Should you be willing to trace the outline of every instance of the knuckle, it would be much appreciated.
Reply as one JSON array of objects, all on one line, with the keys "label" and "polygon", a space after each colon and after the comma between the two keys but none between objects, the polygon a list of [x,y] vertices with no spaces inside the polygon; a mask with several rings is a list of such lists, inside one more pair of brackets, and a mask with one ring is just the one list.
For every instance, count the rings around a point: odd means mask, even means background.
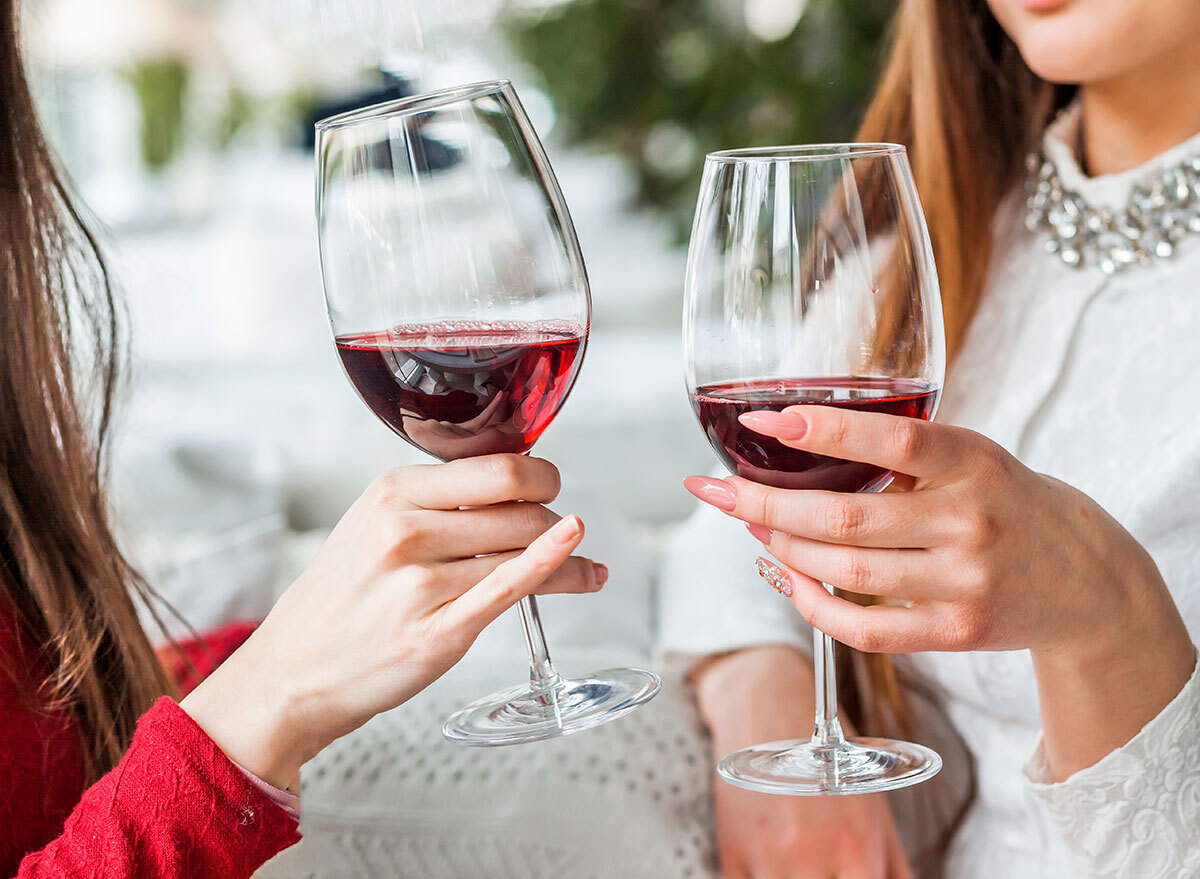
[{"label": "knuckle", "polygon": [[516,519],[512,533],[519,536],[521,540],[531,540],[551,526],[556,518],[543,506],[533,503],[519,503],[514,512]]},{"label": "knuckle", "polygon": [[988,628],[985,615],[976,608],[972,607],[965,607],[959,609],[952,617],[949,623],[947,635],[948,645],[952,650],[968,652],[982,649],[987,642]]},{"label": "knuckle", "polygon": [[521,460],[517,455],[495,455],[486,461],[487,475],[497,491],[506,495],[513,495],[517,493],[522,483]]},{"label": "knuckle", "polygon": [[891,440],[894,454],[900,461],[914,461],[922,452],[925,439],[925,434],[922,422],[907,418],[899,420],[893,427]]},{"label": "knuckle", "polygon": [[514,603],[525,595],[521,580],[514,575],[508,565],[503,565],[495,571],[493,584],[495,594],[500,600],[506,603]]},{"label": "knuckle", "polygon": [[870,589],[873,581],[873,574],[869,561],[860,553],[852,552],[846,554],[842,567],[839,586],[848,591],[861,593]]},{"label": "knuckle", "polygon": [[882,651],[885,646],[885,640],[879,632],[871,626],[869,621],[864,619],[855,623],[848,628],[845,638],[838,638],[856,650],[866,653],[877,653]]},{"label": "knuckle", "polygon": [[849,432],[849,425],[846,419],[839,413],[834,413],[830,416],[827,431],[828,443],[830,447],[835,449],[843,447],[847,440]]},{"label": "knuckle", "polygon": [[412,589],[422,592],[431,592],[437,590],[441,584],[441,578],[433,571],[428,568],[422,567],[412,571],[409,575],[409,582]]},{"label": "knuckle", "polygon": [[962,515],[961,520],[967,542],[973,547],[985,547],[993,543],[999,535],[1000,527],[997,518],[991,511],[979,507],[965,511]]},{"label": "knuckle", "polygon": [[570,576],[573,591],[584,592],[598,591],[599,587],[596,583],[592,563],[582,557],[572,560]]},{"label": "knuckle", "polygon": [[402,498],[402,488],[404,481],[404,468],[393,468],[377,476],[368,487],[366,493],[375,506],[384,507],[392,505]]},{"label": "knuckle", "polygon": [[978,458],[983,476],[997,478],[1007,475],[1009,469],[1010,457],[1006,451],[996,443],[988,441],[982,444],[978,453]]},{"label": "knuckle", "polygon": [[384,539],[387,549],[394,554],[404,555],[410,553],[420,542],[423,535],[420,527],[412,516],[393,516],[383,528],[384,532]]},{"label": "knuckle", "polygon": [[866,513],[861,503],[852,500],[839,498],[831,501],[826,509],[824,516],[824,524],[827,534],[840,544],[850,542],[861,535],[866,525]]},{"label": "knuckle", "polygon": [[[777,522],[781,509],[781,497],[771,490],[762,490],[757,492],[750,512],[756,516],[758,522],[769,524]],[[744,492],[739,491],[739,496]]]}]

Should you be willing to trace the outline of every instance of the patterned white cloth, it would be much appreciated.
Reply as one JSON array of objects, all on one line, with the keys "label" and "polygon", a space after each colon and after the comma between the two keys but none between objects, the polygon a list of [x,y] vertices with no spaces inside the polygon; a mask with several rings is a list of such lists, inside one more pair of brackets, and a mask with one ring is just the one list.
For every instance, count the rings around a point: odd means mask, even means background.
[{"label": "patterned white cloth", "polygon": [[[1175,257],[1109,277],[1094,267],[1074,270],[1044,251],[1042,238],[1024,229],[1021,197],[1014,196],[1000,214],[991,280],[963,352],[950,377],[938,421],[966,426],[991,437],[1036,471],[1048,473],[1085,491],[1117,518],[1154,557],[1193,636],[1200,639],[1200,420],[1196,417],[1190,380],[1200,369],[1200,236],[1183,239]],[[1194,675],[1174,701],[1127,745],[1062,783],[1048,784],[1039,769],[1039,711],[1032,663],[1027,651],[971,654],[926,654],[901,659],[908,673],[933,691],[950,722],[974,752],[979,795],[943,866],[945,876],[967,879],[1099,877],[1118,879],[1200,876],[1200,673]],[[811,635],[792,608],[758,580],[752,563],[760,547],[738,524],[715,512],[701,509],[676,534],[663,569],[662,647],[667,653],[689,657],[759,643],[787,643],[809,651]],[[1134,171],[1087,179],[1069,151],[1079,116],[1068,112],[1047,131],[1046,146],[1066,186],[1094,205],[1122,206],[1135,185],[1154,178],[1156,171],[1200,151],[1200,134]],[[947,765],[947,774],[963,774],[967,767]]]}]

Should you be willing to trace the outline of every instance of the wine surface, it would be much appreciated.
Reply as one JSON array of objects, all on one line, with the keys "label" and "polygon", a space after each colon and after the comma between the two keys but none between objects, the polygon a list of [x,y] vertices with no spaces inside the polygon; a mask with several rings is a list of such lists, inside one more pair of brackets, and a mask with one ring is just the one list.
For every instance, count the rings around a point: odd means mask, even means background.
[{"label": "wine surface", "polygon": [[364,402],[386,424],[412,444],[443,460],[504,452],[521,454],[529,450],[551,421],[566,398],[577,374],[586,333],[581,326],[569,322],[493,323],[453,321],[435,324],[405,325],[382,331],[339,336],[335,340],[345,372]]},{"label": "wine surface", "polygon": [[788,489],[818,489],[847,492],[863,491],[879,487],[890,478],[891,472],[878,466],[843,460],[794,449],[741,425],[737,418],[744,413],[757,410],[780,411],[793,405],[820,405],[929,420],[934,411],[941,389],[923,381],[848,377],[815,379],[771,379],[726,382],[701,386],[693,396],[693,406],[709,441],[731,472],[756,482]]}]

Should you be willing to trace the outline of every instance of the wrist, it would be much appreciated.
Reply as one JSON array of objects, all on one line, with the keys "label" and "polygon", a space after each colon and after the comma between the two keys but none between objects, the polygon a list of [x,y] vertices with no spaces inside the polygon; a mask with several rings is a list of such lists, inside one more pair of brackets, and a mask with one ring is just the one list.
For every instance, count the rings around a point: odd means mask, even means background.
[{"label": "wrist", "polygon": [[811,734],[814,720],[814,684],[812,667],[806,656],[794,648],[782,645],[766,645],[747,648],[711,657],[696,668],[690,677],[700,714],[709,730],[715,751],[733,750],[766,741],[806,737]]},{"label": "wrist", "polygon": [[259,655],[259,646],[253,637],[232,655],[181,702],[181,706],[231,760],[274,787],[298,793],[299,768],[321,749],[313,745],[307,726],[299,721],[301,713],[299,702],[291,693],[285,679],[269,680],[271,664]]},{"label": "wrist", "polygon": [[1126,744],[1176,697],[1195,669],[1196,651],[1187,629],[1163,581],[1151,562],[1148,570],[1123,580],[1122,602],[1104,611],[1090,630],[1047,649],[1031,650],[1038,688],[1045,758],[1051,777],[1060,782]]},{"label": "wrist", "polygon": [[1109,601],[1094,601],[1091,615],[1077,614],[1076,619],[1087,623],[1069,629],[1062,638],[1049,645],[1031,650],[1036,665],[1066,673],[1080,674],[1090,670],[1101,673],[1114,662],[1127,666],[1131,663],[1157,664],[1165,653],[1191,652],[1191,640],[1184,622],[1154,562],[1138,545],[1137,551],[1124,558],[1101,565],[1101,570],[1109,571],[1117,587],[1109,592],[1115,597]]}]

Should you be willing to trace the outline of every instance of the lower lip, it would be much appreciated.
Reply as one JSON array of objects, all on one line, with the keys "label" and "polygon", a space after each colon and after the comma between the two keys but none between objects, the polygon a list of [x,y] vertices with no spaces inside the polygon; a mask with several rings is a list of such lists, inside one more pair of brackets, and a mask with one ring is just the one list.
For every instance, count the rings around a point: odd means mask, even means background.
[{"label": "lower lip", "polygon": [[1068,0],[1019,0],[1020,4],[1026,9],[1030,11],[1043,12],[1067,5]]}]

